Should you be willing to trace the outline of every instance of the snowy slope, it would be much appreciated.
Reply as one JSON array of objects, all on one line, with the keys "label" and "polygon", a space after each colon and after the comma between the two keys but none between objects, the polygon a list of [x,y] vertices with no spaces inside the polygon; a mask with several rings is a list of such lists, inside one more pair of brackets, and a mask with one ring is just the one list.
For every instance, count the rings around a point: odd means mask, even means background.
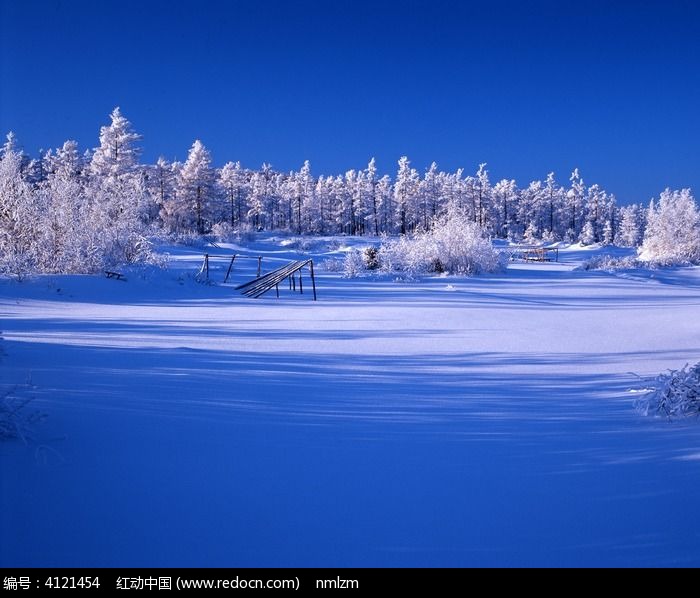
[{"label": "snowy slope", "polygon": [[[0,364],[3,386],[32,380],[36,405],[49,414],[33,444],[5,443],[0,446],[0,565],[160,566],[263,566],[700,565],[700,514],[700,426],[641,417],[631,408],[636,377],[700,360],[700,269],[613,274],[572,270],[590,251],[562,251],[562,264],[514,264],[504,273],[468,279],[429,278],[410,284],[367,278],[347,280],[318,268],[319,302],[283,289],[282,298],[244,299],[229,286],[199,284],[192,280],[201,260],[200,250],[177,248],[167,272],[130,273],[126,283],[95,277],[44,277],[23,283],[0,281],[0,310],[6,355]],[[243,250],[250,255],[263,254],[265,270],[298,256],[293,245],[270,236]],[[253,275],[255,260],[241,261],[234,284]],[[307,255],[320,258],[327,246],[319,242]],[[223,280],[224,261],[212,268],[212,277]]]}]

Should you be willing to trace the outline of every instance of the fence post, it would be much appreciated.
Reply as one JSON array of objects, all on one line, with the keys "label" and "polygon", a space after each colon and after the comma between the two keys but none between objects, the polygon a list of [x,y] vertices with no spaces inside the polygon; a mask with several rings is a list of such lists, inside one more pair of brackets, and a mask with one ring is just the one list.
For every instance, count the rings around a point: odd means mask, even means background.
[{"label": "fence post", "polygon": [[209,279],[209,254],[205,254],[205,261],[206,277],[208,281]]},{"label": "fence post", "polygon": [[315,302],[317,299],[314,273],[313,262],[311,259],[309,263],[313,292],[313,298]]},{"label": "fence post", "polygon": [[261,264],[262,256],[258,256],[258,262],[257,277],[259,278],[261,275]]},{"label": "fence post", "polygon": [[234,254],[232,258],[228,269],[225,278],[224,283],[226,283],[228,279],[234,263],[235,257],[236,259],[236,254]]}]

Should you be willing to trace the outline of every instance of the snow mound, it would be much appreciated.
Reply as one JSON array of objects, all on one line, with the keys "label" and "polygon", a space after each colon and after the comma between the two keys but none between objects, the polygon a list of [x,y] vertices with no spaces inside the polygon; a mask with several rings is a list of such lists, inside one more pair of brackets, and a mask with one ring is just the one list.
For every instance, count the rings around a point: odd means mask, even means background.
[{"label": "snow mound", "polygon": [[664,415],[669,418],[676,418],[700,415],[700,362],[691,367],[686,364],[681,370],[672,370],[667,374],[661,374],[656,378],[654,388],[642,396],[636,403],[637,409],[644,415]]}]

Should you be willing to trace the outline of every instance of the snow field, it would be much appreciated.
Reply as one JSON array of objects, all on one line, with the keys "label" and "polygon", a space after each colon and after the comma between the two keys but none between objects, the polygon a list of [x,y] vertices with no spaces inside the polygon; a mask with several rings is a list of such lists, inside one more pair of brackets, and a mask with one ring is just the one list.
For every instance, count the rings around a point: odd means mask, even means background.
[{"label": "snow field", "polygon": [[[318,268],[319,302],[282,290],[282,298],[243,299],[229,286],[206,286],[192,281],[202,253],[195,249],[176,249],[167,272],[130,273],[127,284],[96,277],[43,277],[23,283],[0,282],[0,310],[6,355],[2,361],[2,384],[15,384],[31,378],[36,405],[49,414],[32,444],[5,443],[0,447],[1,565],[150,566],[302,566],[697,565],[700,559],[696,505],[700,496],[700,430],[695,423],[643,418],[633,408],[637,378],[699,360],[698,269],[612,274],[571,270],[592,251],[564,250],[560,264],[512,264],[506,272],[473,278],[435,277],[405,285],[386,278],[346,279]],[[245,250],[264,254],[264,270],[298,255],[293,246],[269,237]],[[254,259],[235,272],[234,284],[251,275]],[[316,260],[326,257],[322,245],[309,249]]]}]

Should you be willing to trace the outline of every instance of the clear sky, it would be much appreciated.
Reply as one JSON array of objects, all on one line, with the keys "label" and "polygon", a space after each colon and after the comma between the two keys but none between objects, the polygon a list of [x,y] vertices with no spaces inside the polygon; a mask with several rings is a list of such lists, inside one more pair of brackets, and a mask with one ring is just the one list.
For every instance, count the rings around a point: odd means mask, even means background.
[{"label": "clear sky", "polygon": [[375,155],[381,171],[394,173],[396,160],[404,153],[421,172],[434,159],[442,169],[476,171],[479,162],[487,162],[492,180],[508,176],[523,185],[554,170],[562,183],[578,165],[586,182],[599,182],[623,202],[646,201],[667,186],[700,188],[700,9],[695,2],[595,2],[415,1],[307,0],[153,1],[143,0],[0,0],[0,131],[15,130],[25,151],[33,155],[72,137],[86,148],[96,146],[98,131],[117,104],[143,136],[144,160],[153,161],[160,155],[183,160],[194,138],[200,138],[212,153],[216,165],[235,159],[252,168],[266,161],[281,170],[296,169],[308,158],[315,173],[333,174],[364,166]]}]

